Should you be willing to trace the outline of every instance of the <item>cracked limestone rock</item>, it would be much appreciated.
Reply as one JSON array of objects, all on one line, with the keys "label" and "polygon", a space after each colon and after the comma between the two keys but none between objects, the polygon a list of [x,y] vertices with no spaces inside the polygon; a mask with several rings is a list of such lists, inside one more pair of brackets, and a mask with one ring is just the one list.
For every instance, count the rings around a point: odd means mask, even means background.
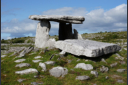
[{"label": "cracked limestone rock", "polygon": [[32,66],[28,63],[21,63],[19,64],[18,64],[14,67],[21,67],[19,68],[24,67],[28,67]]},{"label": "cracked limestone rock", "polygon": [[13,62],[19,63],[25,61],[27,59],[19,59]]},{"label": "cracked limestone rock", "polygon": [[55,63],[55,61],[47,61],[43,63],[50,65],[54,65]]},{"label": "cracked limestone rock", "polygon": [[91,71],[91,74],[94,74],[97,78],[98,76],[98,72],[96,71]]},{"label": "cracked limestone rock", "polygon": [[35,63],[37,63],[41,61],[42,60],[31,60]]},{"label": "cracked limestone rock", "polygon": [[77,80],[86,80],[90,79],[90,77],[85,75],[81,76],[77,76],[76,79]]},{"label": "cracked limestone rock", "polygon": [[73,68],[81,68],[85,70],[92,70],[93,68],[93,66],[91,64],[79,63]]},{"label": "cracked limestone rock", "polygon": [[57,66],[58,67],[54,67],[50,70],[49,71],[50,75],[54,76],[55,77],[64,77],[64,74],[65,76],[68,72],[68,69],[63,67]]},{"label": "cracked limestone rock", "polygon": [[21,71],[16,71],[15,74],[20,74],[20,75],[32,73],[38,73],[37,69],[32,68],[28,68],[30,69],[26,69]]}]

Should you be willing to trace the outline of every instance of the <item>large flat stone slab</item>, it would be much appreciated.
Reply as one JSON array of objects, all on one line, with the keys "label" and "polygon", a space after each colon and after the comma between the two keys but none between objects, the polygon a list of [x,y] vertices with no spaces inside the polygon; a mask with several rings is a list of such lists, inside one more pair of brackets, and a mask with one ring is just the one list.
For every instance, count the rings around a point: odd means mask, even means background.
[{"label": "large flat stone slab", "polygon": [[69,23],[80,24],[86,19],[82,16],[70,16],[56,15],[31,15],[30,14],[29,19],[35,20],[39,20],[39,21],[44,20],[53,21],[62,22]]},{"label": "large flat stone slab", "polygon": [[90,40],[79,40],[73,39],[75,40],[68,39],[63,41],[58,41],[55,43],[55,47],[60,49],[66,52],[79,56],[93,57],[97,57],[102,55],[112,53],[120,50],[122,48],[116,44],[108,43],[101,42]]}]

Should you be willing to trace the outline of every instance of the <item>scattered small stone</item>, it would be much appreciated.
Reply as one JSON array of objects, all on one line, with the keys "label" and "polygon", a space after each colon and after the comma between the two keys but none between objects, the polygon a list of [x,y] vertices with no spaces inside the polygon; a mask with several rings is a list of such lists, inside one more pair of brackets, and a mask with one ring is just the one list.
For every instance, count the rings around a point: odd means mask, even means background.
[{"label": "scattered small stone", "polygon": [[105,79],[108,79],[110,77],[106,76]]},{"label": "scattered small stone", "polygon": [[90,77],[85,75],[81,76],[77,76],[76,79],[77,80],[86,80],[90,79]]},{"label": "scattered small stone", "polygon": [[2,59],[3,58],[7,55],[1,55]]},{"label": "scattered small stone", "polygon": [[29,54],[30,55],[36,54],[34,53],[36,52]]},{"label": "scattered small stone", "polygon": [[14,67],[21,67],[19,68],[23,67],[27,67],[32,66],[28,63],[21,63],[19,64],[18,64]]},{"label": "scattered small stone", "polygon": [[80,61],[80,59],[76,60],[79,61]]},{"label": "scattered small stone", "polygon": [[114,67],[117,66],[117,62],[109,65],[112,66],[110,67]]},{"label": "scattered small stone", "polygon": [[90,60],[86,60],[84,61],[88,61]]},{"label": "scattered small stone", "polygon": [[124,48],[124,50],[127,50],[127,48]]},{"label": "scattered small stone", "polygon": [[108,67],[102,66],[100,69],[101,72],[108,72],[109,68],[108,70]]},{"label": "scattered small stone", "polygon": [[39,75],[34,75],[34,78],[39,78]]},{"label": "scattered small stone", "polygon": [[37,63],[41,61],[42,60],[31,60],[35,63]]},{"label": "scattered small stone", "polygon": [[119,61],[119,63],[123,65],[127,63],[124,61]]},{"label": "scattered small stone", "polygon": [[126,71],[126,69],[117,69],[117,72],[122,72]]},{"label": "scattered small stone", "polygon": [[33,57],[36,59],[41,58],[41,56],[36,56],[38,57]]},{"label": "scattered small stone", "polygon": [[42,69],[42,71],[46,71],[46,65],[45,64],[40,62],[39,65]]},{"label": "scattered small stone", "polygon": [[117,52],[116,55],[118,56],[114,58],[117,59],[124,60],[124,57],[120,56]]},{"label": "scattered small stone", "polygon": [[38,85],[38,83],[36,82],[31,82],[32,85]]},{"label": "scattered small stone", "polygon": [[25,74],[34,73],[38,73],[37,69],[32,68],[28,68],[30,69],[26,69],[21,71],[16,71],[15,74],[21,74],[21,75]]},{"label": "scattered small stone", "polygon": [[25,80],[27,79],[18,79],[17,81],[20,83]]},{"label": "scattered small stone", "polygon": [[96,85],[98,84],[94,84],[92,85]]},{"label": "scattered small stone", "polygon": [[119,83],[124,83],[124,81],[119,79],[116,81]]},{"label": "scattered small stone", "polygon": [[15,61],[13,61],[17,63],[25,61],[27,59],[19,59]]},{"label": "scattered small stone", "polygon": [[50,65],[54,65],[55,63],[55,61],[47,61],[43,63]]},{"label": "scattered small stone", "polygon": [[49,71],[50,75],[54,76],[55,77],[61,77],[59,76],[64,77],[64,74],[65,76],[68,72],[68,69],[63,67],[57,66],[58,67],[54,67],[50,70]]},{"label": "scattered small stone", "polygon": [[107,63],[103,57],[101,60],[101,61]]},{"label": "scattered small stone", "polygon": [[79,63],[73,68],[81,68],[85,70],[92,70],[93,68],[93,66],[91,64]]},{"label": "scattered small stone", "polygon": [[91,74],[94,74],[97,78],[98,76],[98,72],[96,71],[91,71]]}]

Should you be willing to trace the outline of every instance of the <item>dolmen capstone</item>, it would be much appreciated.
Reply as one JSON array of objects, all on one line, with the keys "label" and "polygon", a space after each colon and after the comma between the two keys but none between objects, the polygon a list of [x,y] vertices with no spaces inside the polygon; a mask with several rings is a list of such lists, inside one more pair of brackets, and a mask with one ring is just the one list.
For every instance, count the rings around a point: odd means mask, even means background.
[{"label": "dolmen capstone", "polygon": [[29,19],[41,21],[37,24],[37,27],[35,41],[35,47],[41,48],[50,47],[54,46],[55,42],[55,39],[49,39],[49,33],[51,26],[50,21],[54,21],[59,22],[59,30],[58,32],[59,36],[59,40],[72,39],[78,39],[78,38],[82,39],[81,35],[79,35],[76,29],[74,29],[74,33],[72,33],[72,24],[82,24],[85,19],[84,17],[80,16],[70,16],[54,15],[31,15],[30,14]]},{"label": "dolmen capstone", "polygon": [[79,56],[94,57],[102,56],[102,55],[106,54],[113,53],[120,50],[121,48],[121,47],[115,44],[109,43],[100,42],[91,40],[77,40],[79,39],[75,40],[77,39],[72,40],[74,39],[70,40],[72,39],[68,39],[63,41],[58,41],[55,43],[55,47],[60,49],[66,52]]}]

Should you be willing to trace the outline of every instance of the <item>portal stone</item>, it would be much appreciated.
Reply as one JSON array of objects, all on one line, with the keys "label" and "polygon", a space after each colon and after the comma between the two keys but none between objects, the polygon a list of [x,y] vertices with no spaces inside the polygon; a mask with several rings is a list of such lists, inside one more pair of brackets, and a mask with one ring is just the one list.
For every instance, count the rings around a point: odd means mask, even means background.
[{"label": "portal stone", "polygon": [[41,48],[45,48],[46,46],[46,44],[49,39],[49,34],[50,28],[51,26],[49,21],[43,20],[39,22],[37,26],[36,34],[35,43],[35,47]]}]

